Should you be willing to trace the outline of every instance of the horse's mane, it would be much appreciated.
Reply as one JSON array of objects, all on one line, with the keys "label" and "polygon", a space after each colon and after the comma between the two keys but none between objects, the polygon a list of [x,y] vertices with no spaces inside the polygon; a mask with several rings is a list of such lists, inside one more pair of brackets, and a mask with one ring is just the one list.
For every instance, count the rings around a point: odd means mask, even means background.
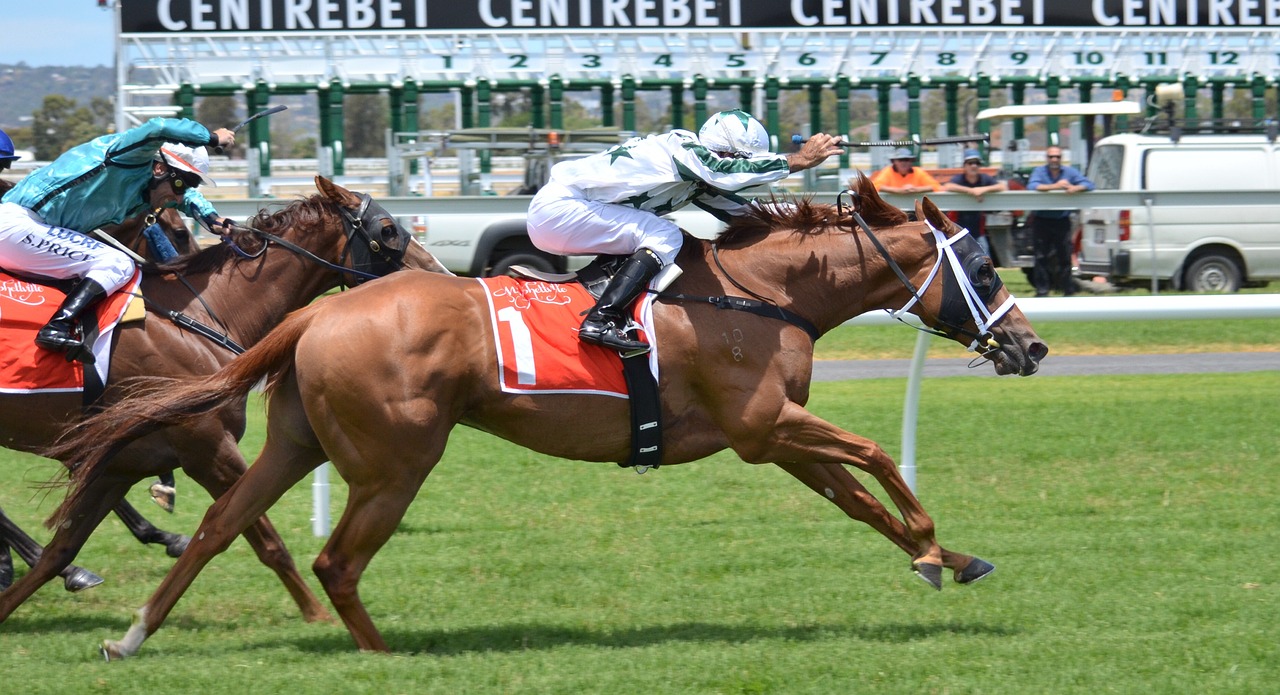
[{"label": "horse's mane", "polygon": [[[281,236],[285,230],[297,226],[307,227],[320,224],[326,214],[331,214],[335,204],[323,195],[318,193],[291,202],[285,207],[276,211],[262,210],[246,221],[244,226]],[[144,273],[187,273],[196,274],[210,272],[232,262],[243,260],[226,241],[202,249],[194,254],[162,264],[149,264],[144,267]],[[255,253],[264,242],[255,236],[251,229],[237,228],[229,233],[234,244],[248,253]]]},{"label": "horse's mane", "polygon": [[[849,213],[839,214],[835,205],[815,203],[810,197],[780,199],[776,196],[767,204],[753,207],[749,214],[735,218],[717,237],[716,241],[721,244],[745,241],[763,236],[777,229],[785,229],[797,233],[817,233],[833,226],[852,228],[855,223]],[[860,172],[851,182],[850,189],[857,194],[857,210],[870,227],[889,227],[901,225],[908,221],[907,215],[881,198],[869,178]]]}]

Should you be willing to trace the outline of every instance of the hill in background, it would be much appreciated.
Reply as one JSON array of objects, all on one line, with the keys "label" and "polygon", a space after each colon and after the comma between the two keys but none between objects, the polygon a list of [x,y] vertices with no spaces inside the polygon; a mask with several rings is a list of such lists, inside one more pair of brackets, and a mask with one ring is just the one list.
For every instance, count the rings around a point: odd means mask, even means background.
[{"label": "hill in background", "polygon": [[80,106],[87,106],[94,97],[111,98],[115,92],[115,71],[112,67],[54,66],[33,67],[23,63],[13,64],[0,64],[0,123],[0,130],[29,125],[32,114],[41,108],[44,98],[52,94],[62,95],[75,100]]}]

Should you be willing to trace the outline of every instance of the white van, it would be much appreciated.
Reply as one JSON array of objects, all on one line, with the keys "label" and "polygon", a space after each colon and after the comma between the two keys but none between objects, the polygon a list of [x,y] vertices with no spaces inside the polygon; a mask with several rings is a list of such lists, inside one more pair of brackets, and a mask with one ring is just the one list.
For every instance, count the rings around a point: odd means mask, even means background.
[{"label": "white van", "polygon": [[[1081,209],[1081,233],[1078,274],[1085,278],[1103,276],[1116,285],[1149,285],[1153,274],[1164,285],[1199,292],[1234,292],[1244,285],[1265,285],[1268,281],[1280,279],[1280,206],[1210,206],[1202,207],[1153,208],[1149,227],[1147,209]],[[1280,190],[1280,146],[1263,135],[1224,134],[1184,135],[1176,141],[1167,136],[1120,134],[1098,140],[1086,174],[1100,190],[1134,191]]]}]

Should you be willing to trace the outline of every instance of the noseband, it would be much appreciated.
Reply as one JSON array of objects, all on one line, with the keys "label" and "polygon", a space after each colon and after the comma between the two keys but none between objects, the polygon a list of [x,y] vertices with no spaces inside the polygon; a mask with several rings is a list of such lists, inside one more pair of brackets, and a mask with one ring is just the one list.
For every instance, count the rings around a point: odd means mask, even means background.
[{"label": "noseband", "polygon": [[[922,297],[942,269],[943,279],[943,299],[938,314],[931,318],[922,316],[926,325],[925,331],[939,336],[953,339],[958,335],[973,338],[967,350],[983,355],[999,347],[991,330],[1016,303],[1012,294],[994,312],[988,309],[989,303],[1004,286],[980,246],[965,227],[949,238],[925,219],[925,224],[934,236],[937,253],[935,264],[923,284],[917,289],[856,210],[856,194],[846,190],[851,196],[850,212],[853,218],[913,297],[900,309],[889,313],[899,321],[915,304],[920,303],[922,312],[928,313],[924,308]],[[963,327],[971,320],[977,328],[977,333]],[[840,213],[844,209],[840,199],[842,193],[837,198],[837,208]]]}]

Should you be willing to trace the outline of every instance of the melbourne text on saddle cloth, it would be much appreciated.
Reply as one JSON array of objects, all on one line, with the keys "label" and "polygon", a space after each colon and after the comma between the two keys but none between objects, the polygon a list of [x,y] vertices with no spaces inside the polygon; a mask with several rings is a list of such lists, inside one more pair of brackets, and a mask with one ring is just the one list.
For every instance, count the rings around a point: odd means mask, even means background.
[{"label": "melbourne text on saddle cloth", "polygon": [[[19,279],[0,271],[0,356],[0,393],[81,392],[85,387],[84,365],[77,361],[67,362],[63,353],[40,349],[34,343],[35,334],[50,318],[65,298],[65,294],[56,288]],[[110,348],[115,327],[121,322],[130,306],[142,275],[136,270],[133,278],[119,291],[113,294],[97,307],[98,331],[92,349],[99,384],[106,384],[108,375]]]},{"label": "melbourne text on saddle cloth", "polygon": [[[497,356],[497,374],[502,391],[513,393],[588,393],[626,398],[628,394],[619,355],[613,350],[579,341],[576,333],[584,313],[594,305],[595,299],[578,283],[557,283],[500,276],[476,279],[485,286]],[[653,346],[648,356],[650,368],[656,381],[658,376],[657,347],[652,326],[652,294],[646,294],[635,306],[633,318],[641,327],[644,339]]]}]

